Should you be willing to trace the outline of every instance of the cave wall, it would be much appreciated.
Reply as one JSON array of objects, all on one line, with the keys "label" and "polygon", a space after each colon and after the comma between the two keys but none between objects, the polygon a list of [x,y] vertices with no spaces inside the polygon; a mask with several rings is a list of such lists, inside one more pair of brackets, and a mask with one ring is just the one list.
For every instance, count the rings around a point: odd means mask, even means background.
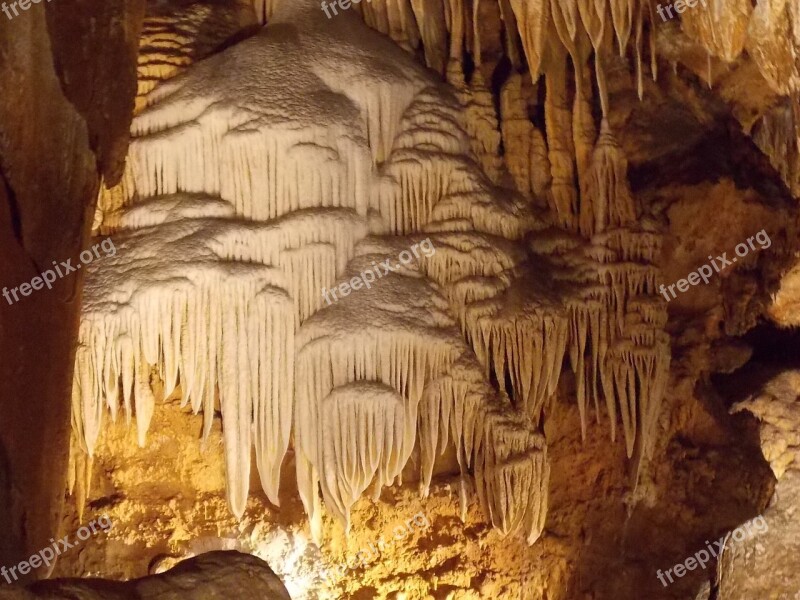
[{"label": "cave wall", "polygon": [[[87,0],[33,6],[12,19],[0,18],[0,251],[0,286],[11,289],[31,280],[56,262],[76,260],[88,236],[101,179],[111,183],[118,178],[124,162],[135,93],[137,48],[144,8],[144,0]],[[44,288],[14,302],[4,299],[0,303],[0,521],[0,564],[12,564],[48,544],[47,540],[58,533],[69,454],[70,393],[82,282],[80,271],[56,280],[51,290]]]},{"label": "cave wall", "polygon": [[[431,519],[431,528],[398,548],[391,556],[374,561],[357,575],[335,580],[333,590],[313,591],[321,598],[361,594],[387,597],[406,589],[422,597],[439,587],[461,598],[577,598],[686,598],[706,583],[713,570],[695,572],[665,592],[656,577],[656,570],[675,563],[695,551],[705,538],[715,538],[761,511],[770,492],[770,475],[757,447],[732,425],[724,403],[707,382],[709,372],[741,366],[723,332],[749,328],[767,296],[766,265],[786,250],[786,240],[796,238],[797,210],[775,172],[733,122],[727,109],[686,68],[674,73],[665,68],[658,82],[645,79],[645,100],[639,99],[633,76],[624,61],[608,56],[609,118],[629,160],[635,191],[662,221],[667,242],[663,258],[665,283],[676,281],[700,265],[711,252],[719,253],[764,227],[773,236],[773,248],[670,304],[677,351],[674,371],[658,428],[658,449],[651,464],[643,466],[637,486],[636,465],[626,458],[623,444],[608,442],[607,423],[590,427],[586,440],[582,440],[574,387],[567,386],[544,423],[553,473],[548,528],[532,551],[515,540],[502,540],[489,530],[477,504],[471,503],[464,523],[459,519],[451,481],[438,484],[429,498],[419,499],[412,484],[386,493],[380,503],[359,502],[349,537],[328,520],[321,555],[309,551],[294,562],[279,554],[273,567],[322,587],[314,577],[323,565],[344,563],[381,535],[382,530],[422,510]],[[114,530],[82,555],[69,555],[58,565],[59,576],[96,572],[115,578],[143,575],[151,561],[176,560],[219,544],[240,544],[252,552],[276,538],[300,539],[307,524],[290,493],[277,512],[257,493],[249,500],[245,517],[238,524],[223,505],[224,467],[218,418],[204,456],[195,449],[201,419],[183,414],[175,397],[157,404],[147,448],[139,449],[134,432],[119,422],[101,435],[88,498],[77,496],[68,513],[67,531],[106,512],[116,523]],[[530,147],[504,139],[504,160],[528,165]],[[512,111],[505,111],[494,88],[486,107],[502,106],[497,116],[507,125]],[[483,61],[484,78],[492,79],[498,64]],[[754,300],[739,310],[725,312],[739,299]],[[536,94],[529,90],[525,102],[535,108]],[[528,115],[507,129],[512,135]]]},{"label": "cave wall", "polygon": [[[547,424],[554,470],[552,519],[540,545],[534,552],[494,536],[473,504],[466,524],[460,524],[448,483],[423,502],[403,487],[388,507],[362,502],[357,511],[355,539],[333,534],[334,563],[345,561],[378,535],[375,520],[390,527],[403,516],[426,510],[434,524],[430,532],[408,545],[399,561],[373,565],[364,580],[386,595],[414,584],[422,592],[434,576],[445,591],[475,587],[474,598],[520,594],[519,581],[533,589],[558,588],[563,597],[640,597],[643,589],[661,594],[653,568],[678,562],[707,538],[732,528],[763,508],[766,478],[756,450],[726,416],[726,403],[707,381],[710,371],[737,368],[747,357],[734,357],[725,365],[720,349],[738,352],[724,334],[737,335],[753,325],[764,309],[769,292],[767,256],[671,303],[676,367],[661,423],[659,452],[637,488],[626,481],[628,466],[620,445],[610,445],[602,428],[594,428],[582,443],[572,389]],[[10,23],[0,21],[0,260],[0,286],[28,281],[53,260],[74,259],[87,232],[100,179],[115,183],[127,142],[138,22],[142,3],[83,3],[24,14]],[[629,69],[615,65],[609,76],[613,100],[611,115],[631,164],[634,188],[648,203],[660,207],[668,233],[665,282],[678,280],[713,253],[765,227],[776,240],[769,261],[796,239],[797,211],[775,171],[758,167],[758,151],[741,132],[728,130],[727,112],[737,115],[737,107],[720,106],[713,96],[725,96],[726,81],[717,73],[716,92],[704,94],[685,67],[647,86],[645,102],[638,101]],[[143,572],[155,551],[176,552],[211,537],[259,537],[247,527],[292,523],[294,535],[304,526],[296,500],[274,515],[260,496],[251,503],[244,524],[236,524],[222,505],[224,468],[217,422],[208,455],[195,452],[198,419],[187,419],[173,402],[156,414],[159,435],[144,452],[121,426],[101,445],[90,498],[77,498],[68,518],[72,526],[109,511],[118,524],[105,549],[70,556],[59,566],[62,574],[132,575],[115,568],[119,565]],[[0,527],[14,535],[0,539],[0,565],[20,546],[35,551],[56,529],[67,457],[69,386],[81,282],[73,275],[11,307],[0,296],[0,401]],[[497,7],[484,3],[483,70],[486,81],[501,73]],[[696,573],[665,593],[677,597],[695,590],[708,573]],[[505,161],[527,163],[529,154],[504,141]],[[435,55],[427,62],[442,72],[445,59]],[[355,582],[340,584],[353,594],[360,591]],[[753,100],[759,113],[771,102]],[[90,18],[101,24],[87,33]],[[532,91],[526,108],[536,108]],[[584,475],[576,485],[573,472]]]}]

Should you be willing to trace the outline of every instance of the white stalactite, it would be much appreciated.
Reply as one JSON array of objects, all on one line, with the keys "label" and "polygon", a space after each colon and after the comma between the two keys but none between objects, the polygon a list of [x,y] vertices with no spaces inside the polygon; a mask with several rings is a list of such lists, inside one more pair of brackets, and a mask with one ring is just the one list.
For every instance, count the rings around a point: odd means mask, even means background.
[{"label": "white stalactite", "polygon": [[406,403],[399,393],[387,385],[360,381],[335,388],[321,403],[319,410],[320,423],[318,448],[319,472],[324,473],[321,484],[326,506],[349,526],[350,508],[374,482],[376,498],[383,486],[389,485],[400,475],[408,457],[404,444],[415,427],[415,421],[409,419]]}]

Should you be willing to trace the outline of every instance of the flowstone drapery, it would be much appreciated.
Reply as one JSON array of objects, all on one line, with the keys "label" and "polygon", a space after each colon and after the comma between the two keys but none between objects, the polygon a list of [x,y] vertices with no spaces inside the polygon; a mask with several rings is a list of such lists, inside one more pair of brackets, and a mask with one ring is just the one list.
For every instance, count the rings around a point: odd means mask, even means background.
[{"label": "flowstone drapery", "polygon": [[[204,413],[206,436],[217,405],[222,411],[230,507],[238,517],[246,511],[252,446],[265,494],[277,505],[280,470],[293,432],[297,484],[316,536],[320,538],[322,503],[347,526],[354,501],[398,480],[416,446],[419,450],[421,491],[427,494],[437,457],[453,446],[463,475],[474,474],[478,496],[491,522],[505,534],[520,533],[532,544],[545,528],[549,474],[546,444],[538,429],[546,404],[554,398],[566,358],[573,367],[585,434],[586,405],[604,398],[613,428],[620,413],[629,454],[650,440],[669,361],[662,306],[654,295],[658,230],[644,218],[627,186],[625,161],[604,121],[596,145],[587,84],[574,120],[565,94],[566,54],[542,60],[549,71],[547,141],[535,126],[531,131],[531,163],[516,172],[532,199],[495,187],[498,120],[492,119],[480,85],[452,92],[390,41],[367,29],[353,12],[328,21],[315,2],[305,0],[261,7],[274,13],[268,28],[156,87],[136,120],[124,185],[101,198],[97,229],[114,237],[118,256],[90,265],[76,369],[73,418],[76,434],[87,453],[94,453],[106,409],[135,417],[143,445],[155,402],[150,378],[159,377],[167,395],[179,386],[183,402]],[[332,301],[322,294],[388,261],[392,268],[370,284]],[[460,72],[458,47],[428,55],[428,64],[441,66],[447,54],[449,78]],[[397,257],[424,242],[432,249],[401,265]],[[625,41],[631,16],[623,10],[614,16]],[[422,38],[440,41],[442,31],[423,30]]]}]

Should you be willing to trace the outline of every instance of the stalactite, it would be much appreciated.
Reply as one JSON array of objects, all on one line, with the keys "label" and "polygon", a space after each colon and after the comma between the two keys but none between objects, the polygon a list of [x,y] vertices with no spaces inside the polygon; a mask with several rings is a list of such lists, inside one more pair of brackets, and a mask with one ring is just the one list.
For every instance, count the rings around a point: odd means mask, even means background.
[{"label": "stalactite", "polygon": [[390,28],[390,36],[402,47],[412,53],[419,45],[420,39],[420,33],[413,9],[411,5],[412,0],[388,0],[387,4]]},{"label": "stalactite", "polygon": [[538,77],[542,64],[544,49],[546,41],[550,16],[550,0],[510,0],[515,15],[531,75],[534,80]]},{"label": "stalactite", "polygon": [[86,499],[90,497],[93,468],[93,458],[87,454],[85,448],[83,448],[83,441],[76,436],[74,430],[70,438],[70,452],[67,477],[67,490],[70,495],[74,495],[78,517],[82,522],[86,504]]},{"label": "stalactite", "polygon": [[460,95],[466,109],[464,113],[464,125],[471,139],[472,150],[481,165],[483,170],[492,182],[498,183],[501,173],[502,161],[499,150],[501,138],[500,130],[492,93],[487,87],[478,64],[474,72],[468,89]]},{"label": "stalactite", "polygon": [[514,181],[517,190],[524,195],[530,195],[532,191],[531,172],[531,150],[534,126],[528,117],[526,97],[523,91],[524,80],[522,75],[514,73],[507,80],[502,89],[500,99],[502,123],[501,128],[505,151],[506,165]]},{"label": "stalactite", "polygon": [[608,94],[606,88],[605,77],[602,62],[603,43],[607,36],[606,24],[608,17],[608,8],[604,2],[599,3],[592,0],[578,0],[578,7],[582,21],[594,49],[595,59],[595,68],[602,111],[605,118],[608,110]]},{"label": "stalactite", "polygon": [[577,228],[578,192],[575,186],[575,173],[573,161],[575,154],[573,138],[571,134],[572,126],[572,116],[567,97],[567,86],[566,75],[567,59],[565,50],[552,43],[551,50],[553,57],[551,62],[545,69],[546,89],[545,112],[547,139],[552,178],[548,200],[554,215],[560,225],[569,229]]},{"label": "stalactite", "polygon": [[600,136],[592,160],[592,166],[581,194],[580,232],[588,237],[612,227],[635,221],[638,215],[634,199],[627,185],[627,164],[619,146],[612,135],[607,121],[603,119]]},{"label": "stalactite", "polygon": [[[579,189],[584,187],[597,135],[594,119],[592,112],[591,83],[589,66],[583,62],[588,59],[589,49],[587,40],[583,50],[576,53],[576,57],[580,62],[575,66],[576,72],[576,89],[573,107],[573,141],[574,145]],[[580,35],[579,40],[585,37]]]},{"label": "stalactite", "polygon": [[800,12],[795,3],[785,0],[766,0],[758,3],[753,9],[747,32],[746,49],[773,90],[781,95],[800,91],[800,37],[796,34],[800,26]]},{"label": "stalactite", "polygon": [[648,10],[648,17],[649,33],[648,37],[649,41],[650,65],[652,76],[654,81],[657,81],[658,73],[657,34],[658,36],[656,25],[656,7],[654,7],[652,3],[647,3]]},{"label": "stalactite", "polygon": [[550,5],[553,23],[560,38],[565,47],[569,48],[570,44],[575,42],[579,25],[579,17],[578,0],[562,0],[564,1],[551,0]]},{"label": "stalactite", "polygon": [[[545,198],[550,188],[552,182],[551,167],[549,157],[549,152],[547,144],[542,133],[538,128],[534,127],[531,132],[530,172],[531,174],[531,188],[534,195],[537,199]],[[541,205],[541,201],[536,203]]]},{"label": "stalactite", "polygon": [[448,14],[450,18],[450,39],[449,56],[446,77],[446,81],[458,89],[464,86],[465,81],[462,62],[465,36],[465,15],[464,0],[447,0],[449,9]]},{"label": "stalactite", "polygon": [[614,30],[617,38],[620,56],[624,56],[633,26],[634,16],[637,12],[638,0],[609,0],[610,8]]},{"label": "stalactite", "polygon": [[754,126],[752,130],[752,138],[755,143],[770,160],[773,166],[780,174],[789,189],[796,195],[800,195],[800,129],[800,125],[797,121],[800,114],[800,98],[794,98],[787,101],[767,112]]},{"label": "stalactite", "polygon": [[420,32],[425,51],[426,64],[443,76],[446,72],[448,53],[448,34],[445,15],[445,0],[412,0],[412,6]]},{"label": "stalactite", "polygon": [[513,67],[517,71],[521,71],[523,67],[524,57],[520,55],[520,47],[525,53],[520,37],[520,32],[515,14],[510,0],[499,0],[500,11],[504,36],[504,50],[510,61]]},{"label": "stalactite", "polygon": [[682,27],[689,36],[699,42],[714,56],[730,62],[736,59],[744,49],[750,17],[753,10],[753,5],[750,0],[732,0],[724,2],[717,0],[710,0],[706,3],[699,3],[695,8],[685,11],[682,15]]}]

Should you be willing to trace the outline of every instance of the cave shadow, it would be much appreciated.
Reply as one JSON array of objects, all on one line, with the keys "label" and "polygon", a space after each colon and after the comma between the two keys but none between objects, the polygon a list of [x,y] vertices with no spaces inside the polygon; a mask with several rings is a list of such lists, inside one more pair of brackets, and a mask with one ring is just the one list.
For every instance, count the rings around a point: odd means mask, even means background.
[{"label": "cave shadow", "polygon": [[[7,451],[1,439],[0,441],[0,566],[13,563],[19,552],[20,545],[14,534],[15,529],[13,519],[12,510],[11,469]],[[5,583],[0,579],[0,586]]]},{"label": "cave shadow", "polygon": [[716,572],[716,560],[712,557],[704,569],[696,568],[679,577],[673,573],[671,584],[663,574],[748,520],[758,515],[764,508],[759,500],[771,496],[775,478],[756,444],[737,445],[734,439],[728,446],[700,446],[677,436],[670,442],[662,455],[654,457],[652,489],[633,503],[637,493],[631,489],[586,514],[582,530],[585,543],[577,553],[574,570],[570,574],[564,599],[591,597],[595,600],[662,600],[696,598],[704,586],[713,594]]},{"label": "cave shadow", "polygon": [[[746,414],[728,415],[727,398],[706,381],[698,381],[692,395],[714,405],[706,414],[721,415],[722,422],[713,421],[714,434],[694,439],[679,429],[649,462],[642,462],[643,475],[635,487],[636,460],[625,456],[624,442],[619,435],[614,443],[608,437],[608,415],[604,412],[602,425],[590,424],[585,443],[578,434],[566,443],[566,451],[585,455],[564,460],[565,451],[560,440],[550,448],[554,472],[568,468],[573,473],[551,477],[551,497],[569,497],[571,506],[554,506],[549,513],[544,538],[540,543],[562,545],[564,538],[571,538],[564,594],[555,597],[566,600],[589,598],[596,600],[663,600],[697,598],[704,585],[708,595],[698,597],[714,599],[716,558],[711,556],[704,569],[697,568],[670,582],[664,573],[763,511],[774,490],[775,480],[769,465],[762,455],[757,428],[753,418]],[[575,521],[576,514],[580,516],[580,535],[557,533],[567,521]],[[581,465],[601,460],[602,468],[580,470]],[[573,489],[592,490],[590,497],[579,492],[575,503]],[[575,481],[593,476],[593,481]]]}]

